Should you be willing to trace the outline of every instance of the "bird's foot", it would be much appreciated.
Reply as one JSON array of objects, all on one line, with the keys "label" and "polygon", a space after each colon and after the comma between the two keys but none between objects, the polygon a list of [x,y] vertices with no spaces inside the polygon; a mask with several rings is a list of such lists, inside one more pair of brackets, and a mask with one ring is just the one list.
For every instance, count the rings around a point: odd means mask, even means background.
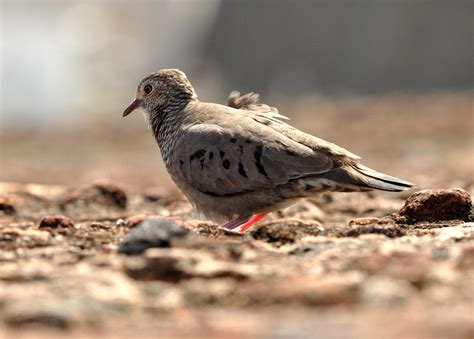
[{"label": "bird's foot", "polygon": [[233,220],[229,222],[222,226],[228,230],[233,230],[237,228],[239,228],[239,232],[243,232],[250,228],[252,226],[259,221],[264,218],[267,213],[260,213],[252,216],[251,218],[242,220],[243,219],[239,219]]}]

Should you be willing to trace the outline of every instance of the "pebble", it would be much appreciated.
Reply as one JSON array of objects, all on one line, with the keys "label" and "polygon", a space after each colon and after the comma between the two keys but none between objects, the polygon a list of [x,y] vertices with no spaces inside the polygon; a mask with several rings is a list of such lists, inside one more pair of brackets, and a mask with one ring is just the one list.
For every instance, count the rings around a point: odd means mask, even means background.
[{"label": "pebble", "polygon": [[74,225],[71,219],[65,216],[61,215],[48,215],[43,217],[39,225],[39,229],[46,228],[63,228],[67,229],[70,228],[74,228]]},{"label": "pebble", "polygon": [[365,217],[361,218],[357,218],[350,220],[348,225],[351,227],[351,226],[362,225],[376,224],[377,223],[381,220],[380,219],[376,217]]},{"label": "pebble", "polygon": [[265,241],[271,243],[276,246],[292,243],[307,236],[318,236],[324,234],[324,227],[317,221],[309,221],[297,219],[282,219],[277,221],[264,224],[250,231],[251,236],[255,239]]},{"label": "pebble", "polygon": [[[123,221],[123,225],[130,228],[133,228],[148,218],[150,218],[150,216],[145,214],[142,214],[138,215],[132,216]],[[121,220],[123,219],[118,219]]]},{"label": "pebble", "polygon": [[119,185],[108,179],[101,179],[94,181],[90,184],[80,188],[65,195],[62,200],[61,205],[64,208],[77,202],[81,202],[87,205],[90,204],[98,204],[98,205],[115,207],[119,209],[125,209],[127,206],[127,196],[124,190]]},{"label": "pebble", "polygon": [[390,238],[394,238],[403,236],[406,234],[406,230],[402,228],[398,225],[393,222],[392,224],[376,222],[375,223],[371,223],[365,220],[361,223],[354,223],[353,220],[349,223],[350,228],[343,232],[342,231],[342,235],[352,237],[357,237],[366,234],[382,234]]},{"label": "pebble", "polygon": [[156,247],[171,247],[173,238],[183,237],[188,234],[188,230],[175,222],[164,218],[154,217],[143,220],[129,232],[119,246],[119,252],[129,255],[134,255],[139,254],[149,248]]}]

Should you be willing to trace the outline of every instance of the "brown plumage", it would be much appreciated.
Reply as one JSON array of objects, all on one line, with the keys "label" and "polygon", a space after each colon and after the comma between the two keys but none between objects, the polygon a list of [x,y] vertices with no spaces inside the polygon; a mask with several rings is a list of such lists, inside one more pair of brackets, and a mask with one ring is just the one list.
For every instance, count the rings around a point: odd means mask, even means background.
[{"label": "brown plumage", "polygon": [[153,73],[142,80],[137,88],[137,97],[124,112],[124,117],[140,106],[159,145],[167,169],[172,178],[201,216],[219,222],[228,222],[224,226],[231,229],[241,226],[243,231],[266,213],[287,206],[297,200],[324,191],[358,192],[372,190],[399,191],[411,188],[412,184],[403,180],[380,173],[361,165],[359,157],[336,145],[302,132],[283,121],[288,118],[279,114],[277,109],[259,102],[259,94],[251,93],[242,96],[237,92],[231,92],[226,105],[200,102],[194,90],[182,71],[170,69]]}]

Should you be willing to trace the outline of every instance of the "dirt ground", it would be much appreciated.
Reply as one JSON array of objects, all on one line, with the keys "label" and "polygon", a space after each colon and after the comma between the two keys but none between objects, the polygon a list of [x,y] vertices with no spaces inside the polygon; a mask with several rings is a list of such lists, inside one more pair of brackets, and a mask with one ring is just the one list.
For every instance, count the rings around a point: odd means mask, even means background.
[{"label": "dirt ground", "polygon": [[[428,95],[332,98],[315,97],[276,101],[281,113],[291,117],[295,126],[347,148],[362,157],[365,165],[416,183],[417,188],[401,193],[326,193],[272,214],[245,234],[230,233],[209,222],[196,220],[189,204],[175,188],[162,167],[158,149],[140,117],[124,120],[107,115],[73,126],[53,126],[47,131],[18,132],[1,130],[0,205],[0,338],[181,337],[354,338],[474,338],[474,222],[470,197],[474,191],[474,125],[472,93]],[[414,197],[414,192],[432,189]]]}]

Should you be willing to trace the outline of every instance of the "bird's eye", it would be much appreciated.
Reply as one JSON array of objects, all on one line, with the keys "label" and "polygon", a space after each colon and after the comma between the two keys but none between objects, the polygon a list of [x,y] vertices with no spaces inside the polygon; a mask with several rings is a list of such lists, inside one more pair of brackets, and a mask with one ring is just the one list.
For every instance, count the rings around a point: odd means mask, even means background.
[{"label": "bird's eye", "polygon": [[152,85],[148,84],[144,87],[144,91],[146,94],[150,94],[151,93],[153,89]]}]

